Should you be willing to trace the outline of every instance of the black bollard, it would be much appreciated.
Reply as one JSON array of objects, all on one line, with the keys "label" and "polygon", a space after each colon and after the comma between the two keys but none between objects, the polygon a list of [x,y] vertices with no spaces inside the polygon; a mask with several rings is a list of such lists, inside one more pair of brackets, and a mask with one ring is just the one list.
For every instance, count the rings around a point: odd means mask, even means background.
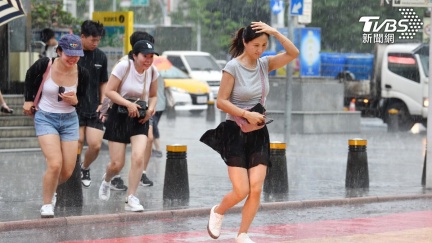
[{"label": "black bollard", "polygon": [[215,102],[213,101],[209,101],[208,104],[206,116],[206,121],[215,121]]},{"label": "black bollard", "polygon": [[388,111],[387,131],[389,132],[398,132],[399,130],[398,116],[399,111],[396,109],[391,109],[389,110]]},{"label": "black bollard", "polygon": [[183,200],[189,200],[189,191],[188,174],[186,154],[187,149],[187,145],[166,145],[167,152],[166,167],[165,174],[163,192],[163,200],[172,200],[176,199]]},{"label": "black bollard", "polygon": [[421,184],[423,186],[427,185],[426,184],[426,166],[427,156],[427,152],[425,151],[424,162],[422,175]]},{"label": "black bollard", "polygon": [[77,156],[76,164],[73,172],[70,178],[66,182],[62,184],[57,187],[57,200],[56,207],[83,207],[83,195],[81,181],[81,167],[80,162],[81,154],[81,150],[79,149]]},{"label": "black bollard", "polygon": [[270,145],[270,160],[273,166],[268,168],[263,189],[265,193],[273,194],[276,193],[287,193],[289,188],[288,183],[288,172],[286,158],[286,144],[281,142],[272,142]]},{"label": "black bollard", "polygon": [[349,149],[347,165],[346,174],[346,182],[345,184],[346,188],[368,188],[369,186],[368,163],[367,158],[367,154],[366,150],[367,140],[357,138],[355,139],[350,139],[348,143],[349,145]]}]

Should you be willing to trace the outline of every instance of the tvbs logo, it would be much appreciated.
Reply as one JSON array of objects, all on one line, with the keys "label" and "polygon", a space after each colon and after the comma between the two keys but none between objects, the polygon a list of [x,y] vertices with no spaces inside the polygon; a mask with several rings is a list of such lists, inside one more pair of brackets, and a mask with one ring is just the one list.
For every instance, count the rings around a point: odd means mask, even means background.
[{"label": "tvbs logo", "polygon": [[384,21],[380,22],[380,17],[376,16],[364,16],[359,19],[359,22],[364,23],[363,30],[364,33],[377,33],[383,31],[387,33],[392,32],[406,32],[409,28],[409,20],[407,19],[402,19],[398,21],[394,19],[385,19]]},{"label": "tvbs logo", "polygon": [[417,32],[421,31],[423,27],[423,22],[412,8],[398,8],[399,12],[401,15],[401,20],[391,19],[386,19],[382,20],[379,16],[364,16],[359,19],[359,23],[363,23],[363,34],[362,38],[364,43],[369,43],[371,38],[373,38],[375,43],[377,42],[382,43],[382,41],[392,43],[394,40],[394,35],[397,34],[399,39],[413,39]]}]

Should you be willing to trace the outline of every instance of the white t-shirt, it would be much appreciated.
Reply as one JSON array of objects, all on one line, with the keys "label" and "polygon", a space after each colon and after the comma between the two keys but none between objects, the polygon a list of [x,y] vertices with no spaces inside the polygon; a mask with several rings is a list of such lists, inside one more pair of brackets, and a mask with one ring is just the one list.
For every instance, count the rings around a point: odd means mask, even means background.
[{"label": "white t-shirt", "polygon": [[130,65],[129,72],[126,79],[122,81],[123,83],[119,92],[122,97],[127,98],[141,98],[145,82],[145,96],[143,100],[148,101],[148,95],[151,83],[151,82],[155,82],[158,78],[159,74],[157,70],[153,65],[141,74],[137,72],[134,65],[133,60],[127,59],[129,60],[121,60],[114,68],[111,74],[115,76],[121,80],[124,78],[129,65]]}]

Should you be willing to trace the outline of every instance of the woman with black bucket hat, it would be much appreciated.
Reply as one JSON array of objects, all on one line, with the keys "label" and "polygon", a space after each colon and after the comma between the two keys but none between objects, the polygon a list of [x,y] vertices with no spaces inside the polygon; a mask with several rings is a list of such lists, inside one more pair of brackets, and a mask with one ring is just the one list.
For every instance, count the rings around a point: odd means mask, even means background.
[{"label": "woman with black bucket hat", "polygon": [[110,197],[110,180],[121,171],[125,163],[126,151],[127,144],[131,143],[131,164],[128,179],[128,190],[125,205],[125,211],[142,212],[144,209],[139,200],[135,195],[137,188],[140,182],[141,176],[144,166],[144,153],[147,143],[149,124],[149,118],[154,115],[157,98],[158,79],[159,74],[152,64],[154,55],[158,55],[150,41],[142,40],[135,43],[132,50],[129,54],[129,59],[120,61],[114,68],[108,81],[105,94],[113,103],[105,123],[106,130],[103,138],[107,140],[110,153],[110,162],[108,166],[99,190],[99,199],[107,201]]},{"label": "woman with black bucket hat", "polygon": [[59,41],[57,50],[58,57],[53,59],[44,57],[36,61],[29,69],[26,74],[23,111],[25,115],[34,116],[34,122],[36,134],[42,151],[46,159],[46,169],[43,179],[43,205],[40,211],[42,218],[47,218],[54,217],[54,208],[56,199],[55,192],[59,184],[63,183],[71,176],[76,164],[76,152],[78,148],[79,127],[78,118],[75,107],[78,103],[78,97],[85,97],[89,75],[87,70],[77,65],[78,60],[83,54],[81,40],[78,36],[70,34],[66,34]]}]

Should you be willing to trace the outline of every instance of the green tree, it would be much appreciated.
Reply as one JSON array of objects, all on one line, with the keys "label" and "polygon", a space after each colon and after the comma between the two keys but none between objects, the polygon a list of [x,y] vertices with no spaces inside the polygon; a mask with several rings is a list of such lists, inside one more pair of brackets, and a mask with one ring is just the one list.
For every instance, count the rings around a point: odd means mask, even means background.
[{"label": "green tree", "polygon": [[79,32],[79,27],[80,21],[72,16],[71,14],[63,10],[63,1],[59,0],[55,1],[49,1],[49,4],[47,1],[43,1],[31,0],[31,11],[32,25],[32,29],[37,30],[45,28],[68,28],[72,29],[74,33]]},{"label": "green tree", "polygon": [[172,22],[174,23],[194,26],[195,34],[200,26],[201,30],[201,49],[211,53],[219,58],[224,58],[228,50],[231,39],[238,28],[248,25],[252,21],[258,20],[269,23],[270,21],[270,13],[269,4],[263,4],[263,0],[239,0],[235,1],[229,0],[185,0],[180,3],[178,11],[171,14]]}]

